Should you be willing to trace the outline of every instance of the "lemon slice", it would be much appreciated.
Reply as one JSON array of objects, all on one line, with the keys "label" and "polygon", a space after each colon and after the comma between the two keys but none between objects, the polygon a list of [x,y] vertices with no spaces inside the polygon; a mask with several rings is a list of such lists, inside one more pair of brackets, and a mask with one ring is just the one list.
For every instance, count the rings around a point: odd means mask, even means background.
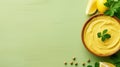
[{"label": "lemon slice", "polygon": [[110,63],[106,62],[98,62],[100,63],[100,67],[116,67],[116,66]]},{"label": "lemon slice", "polygon": [[97,4],[96,6],[97,0],[89,0],[87,6],[86,11],[86,15],[90,15],[94,14],[97,10]]},{"label": "lemon slice", "polygon": [[105,2],[106,4],[107,0],[97,0],[97,6],[99,13],[103,14],[108,8],[104,5]]}]

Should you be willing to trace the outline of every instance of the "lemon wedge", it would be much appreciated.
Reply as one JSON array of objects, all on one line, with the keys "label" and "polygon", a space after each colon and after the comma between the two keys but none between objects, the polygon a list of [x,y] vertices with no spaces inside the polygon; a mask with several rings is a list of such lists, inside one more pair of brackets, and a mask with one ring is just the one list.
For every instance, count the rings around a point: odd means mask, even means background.
[{"label": "lemon wedge", "polygon": [[108,8],[104,5],[105,2],[106,4],[107,0],[97,0],[97,6],[99,13],[103,14]]},{"label": "lemon wedge", "polygon": [[86,11],[86,15],[90,15],[94,14],[97,10],[97,4],[96,6],[97,0],[89,0],[87,6]]},{"label": "lemon wedge", "polygon": [[116,67],[116,66],[110,63],[106,62],[98,62],[100,63],[100,67]]}]

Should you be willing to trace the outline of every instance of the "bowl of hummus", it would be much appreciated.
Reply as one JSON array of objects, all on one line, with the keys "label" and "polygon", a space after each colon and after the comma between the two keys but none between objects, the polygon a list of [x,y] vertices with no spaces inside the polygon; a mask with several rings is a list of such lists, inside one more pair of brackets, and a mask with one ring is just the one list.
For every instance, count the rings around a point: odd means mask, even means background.
[{"label": "bowl of hummus", "polygon": [[87,20],[87,21],[84,25],[82,30],[82,34],[81,38],[82,36],[82,41],[84,45],[88,50],[89,51],[95,55],[105,57],[103,56],[108,56],[112,55],[118,51],[119,51],[120,47],[120,23],[119,19],[115,18],[117,17],[112,17],[101,14],[97,15],[96,15]]}]

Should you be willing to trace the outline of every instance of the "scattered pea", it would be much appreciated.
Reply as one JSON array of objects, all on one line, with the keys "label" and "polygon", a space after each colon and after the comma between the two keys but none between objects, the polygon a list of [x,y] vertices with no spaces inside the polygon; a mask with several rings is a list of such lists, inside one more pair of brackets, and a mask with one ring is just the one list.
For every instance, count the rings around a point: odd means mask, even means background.
[{"label": "scattered pea", "polygon": [[64,62],[65,65],[67,65],[67,62]]},{"label": "scattered pea", "polygon": [[79,63],[75,63],[76,67],[78,64]]},{"label": "scattered pea", "polygon": [[73,62],[69,63],[72,65],[73,65]]},{"label": "scattered pea", "polygon": [[87,62],[90,63],[91,61],[89,58]]},{"label": "scattered pea", "polygon": [[[70,62],[70,65],[73,65],[73,63],[76,67],[78,64],[78,62],[75,62],[76,58],[77,57],[73,57],[72,60],[74,60]],[[89,63],[92,61],[89,59],[86,61]],[[86,63],[82,63],[82,67],[83,65],[85,67],[86,65]],[[92,65],[87,65],[87,67],[92,67]],[[64,65],[67,65],[67,62],[64,62]]]},{"label": "scattered pea", "polygon": [[76,57],[73,57],[74,62],[76,59]]},{"label": "scattered pea", "polygon": [[84,66],[85,66],[85,63],[81,64]]}]

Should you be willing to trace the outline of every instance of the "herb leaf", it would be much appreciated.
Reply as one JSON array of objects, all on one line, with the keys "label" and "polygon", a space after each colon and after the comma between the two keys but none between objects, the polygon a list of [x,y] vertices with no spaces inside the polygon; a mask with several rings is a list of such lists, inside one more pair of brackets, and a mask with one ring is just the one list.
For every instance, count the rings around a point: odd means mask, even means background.
[{"label": "herb leaf", "polygon": [[110,34],[107,34],[103,35],[103,36],[108,39],[112,37],[111,36]]},{"label": "herb leaf", "polygon": [[114,11],[110,10],[108,10],[104,13],[105,15],[114,16]]},{"label": "herb leaf", "polygon": [[98,32],[97,35],[99,39],[101,36],[101,32]]},{"label": "herb leaf", "polygon": [[92,67],[92,65],[88,65],[87,67]]},{"label": "herb leaf", "polygon": [[107,33],[108,30],[106,28],[103,32],[103,34]]},{"label": "herb leaf", "polygon": [[120,7],[115,14],[116,17],[120,18]]},{"label": "herb leaf", "polygon": [[117,54],[113,54],[115,55],[110,56],[110,60],[111,59],[113,64],[117,66],[115,67],[120,67],[120,58]]},{"label": "herb leaf", "polygon": [[102,37],[101,40],[104,41],[107,39],[104,37]]},{"label": "herb leaf", "polygon": [[96,62],[95,65],[95,67],[99,67],[99,62]]}]

